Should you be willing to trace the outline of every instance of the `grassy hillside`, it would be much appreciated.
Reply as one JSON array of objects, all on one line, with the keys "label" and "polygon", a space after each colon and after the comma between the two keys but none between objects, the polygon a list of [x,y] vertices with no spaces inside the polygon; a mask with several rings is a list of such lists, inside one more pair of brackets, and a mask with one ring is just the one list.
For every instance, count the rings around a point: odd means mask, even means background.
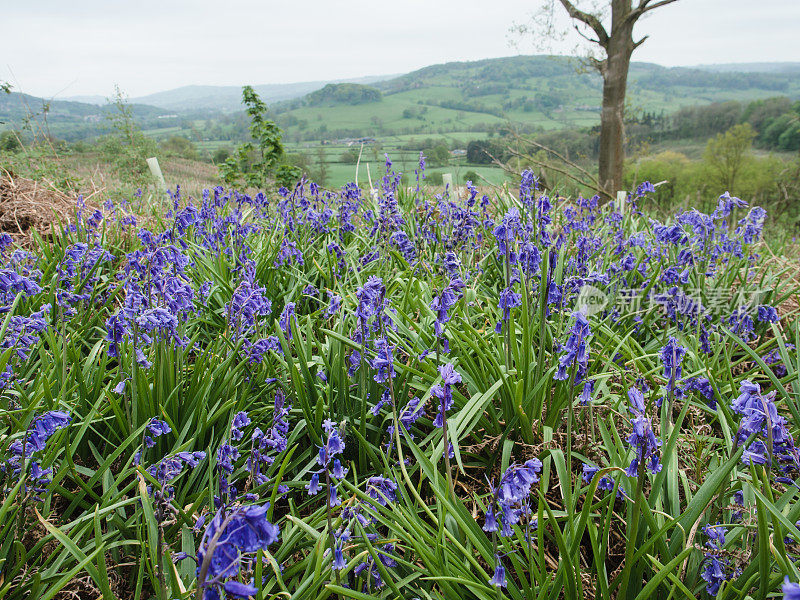
[{"label": "grassy hillside", "polygon": [[[381,163],[383,152],[388,152],[405,173],[412,173],[420,150],[439,144],[457,152],[446,168],[460,182],[462,171],[471,170],[498,184],[505,180],[504,172],[468,164],[459,153],[470,141],[499,136],[510,128],[539,136],[569,130],[564,136],[575,136],[599,124],[600,75],[584,69],[572,58],[549,56],[520,56],[433,65],[396,78],[360,78],[357,84],[324,85],[320,82],[256,87],[284,132],[286,149],[327,174],[328,185],[341,185],[355,176],[353,152],[365,145],[362,163]],[[629,79],[629,116],[633,119],[646,113],[651,122],[686,108],[733,100],[743,103],[778,96],[800,99],[800,65],[788,63],[741,65],[713,65],[696,68],[668,68],[648,63],[632,63]],[[249,138],[248,121],[240,104],[241,89],[233,86],[189,86],[142,98],[159,106],[131,104],[134,116],[146,134],[161,143],[174,135],[189,138],[206,158],[219,149],[229,149]],[[110,108],[86,103],[55,101],[50,104],[46,123],[52,135],[70,141],[94,138],[106,131],[104,120]],[[15,94],[0,97],[0,129],[21,126],[28,111],[41,111],[41,99]],[[590,154],[582,151],[569,153],[572,157]],[[444,169],[429,163],[435,172]]]},{"label": "grassy hillside", "polygon": [[[543,130],[588,126],[598,123],[602,81],[597,73],[581,71],[576,61],[562,57],[538,56],[519,56],[506,58],[435,65],[374,85],[383,92],[383,101],[360,106],[339,105],[311,106],[308,101],[298,100],[273,107],[289,139],[297,142],[347,137],[436,134],[490,131],[509,122],[521,129]],[[646,110],[652,113],[673,112],[685,106],[729,100],[745,101],[779,95],[800,98],[800,75],[790,70],[762,73],[711,72],[707,70],[683,68],[667,68],[647,63],[633,63],[630,73],[629,102],[633,110]]]}]

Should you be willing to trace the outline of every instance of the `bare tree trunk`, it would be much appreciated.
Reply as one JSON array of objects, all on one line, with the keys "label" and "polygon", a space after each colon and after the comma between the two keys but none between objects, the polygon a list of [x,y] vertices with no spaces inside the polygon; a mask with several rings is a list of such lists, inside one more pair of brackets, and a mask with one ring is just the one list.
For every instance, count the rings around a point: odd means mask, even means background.
[{"label": "bare tree trunk", "polygon": [[603,76],[603,88],[599,153],[599,184],[603,191],[613,198],[622,186],[624,159],[624,114],[628,72],[632,54],[636,48],[646,40],[647,35],[634,43],[633,28],[638,19],[647,12],[671,4],[678,0],[639,0],[635,7],[632,0],[610,0],[611,16],[611,28],[607,31],[601,20],[601,13],[581,10],[570,0],[559,0],[571,18],[590,28],[595,37],[590,37],[575,26],[583,37],[602,48],[606,56],[604,60],[590,60]]},{"label": "bare tree trunk", "polygon": [[625,162],[625,93],[628,83],[628,70],[631,60],[631,50],[632,42],[610,38],[608,57],[602,68],[603,82],[603,103],[600,115],[600,149],[599,172],[600,185],[611,195],[622,188],[622,168]]},{"label": "bare tree trunk", "polygon": [[633,23],[627,19],[631,9],[631,0],[615,0],[612,4],[612,32],[608,39],[606,60],[601,63],[600,70],[603,80],[603,87],[599,155],[599,180],[605,191],[613,196],[622,186],[624,159],[624,114],[628,72],[634,45],[632,37]]}]

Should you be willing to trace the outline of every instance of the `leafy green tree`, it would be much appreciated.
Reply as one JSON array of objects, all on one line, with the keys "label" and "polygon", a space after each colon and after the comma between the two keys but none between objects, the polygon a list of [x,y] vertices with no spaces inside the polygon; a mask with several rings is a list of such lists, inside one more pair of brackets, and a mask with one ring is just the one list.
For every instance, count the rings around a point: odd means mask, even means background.
[{"label": "leafy green tree", "polygon": [[448,164],[450,157],[450,153],[447,147],[442,144],[438,144],[428,151],[428,157],[431,164],[441,166]]},{"label": "leafy green tree", "polygon": [[751,153],[753,139],[755,138],[755,130],[747,123],[736,125],[723,134],[719,134],[708,141],[703,157],[705,162],[716,176],[724,189],[732,192],[738,176]]},{"label": "leafy green tree", "polygon": [[284,153],[282,138],[283,132],[267,115],[267,106],[251,86],[243,86],[243,102],[250,120],[249,132],[253,141],[242,144],[235,150],[234,154],[219,166],[222,179],[227,185],[234,186],[243,183],[247,186],[262,189],[267,187],[272,179],[280,185],[291,185],[302,175],[295,166],[280,163]]},{"label": "leafy green tree", "polygon": [[229,148],[223,147],[219,147],[212,155],[212,159],[213,163],[218,164],[223,163],[230,157],[231,153]]},{"label": "leafy green tree", "polygon": [[131,109],[124,94],[116,86],[113,101],[114,110],[109,117],[111,133],[100,140],[98,147],[101,153],[112,166],[118,177],[125,182],[136,185],[141,185],[146,183],[150,180],[149,169],[146,162],[147,158],[155,156],[158,149],[155,141],[145,135],[136,123]]},{"label": "leafy green tree", "polygon": [[340,156],[340,162],[348,164],[357,164],[359,156],[359,151],[354,148],[350,148],[344,151]]},{"label": "leafy green tree", "polygon": [[18,132],[12,131],[4,131],[0,136],[0,151],[5,152],[16,152],[21,146],[20,140]]},{"label": "leafy green tree", "polygon": [[198,159],[198,153],[196,147],[188,138],[181,136],[172,136],[160,144],[162,150],[172,155],[193,160]]},{"label": "leafy green tree", "polygon": [[427,173],[426,172],[426,177],[425,182],[430,185],[440,186],[443,185],[443,173],[436,171],[432,171]]}]

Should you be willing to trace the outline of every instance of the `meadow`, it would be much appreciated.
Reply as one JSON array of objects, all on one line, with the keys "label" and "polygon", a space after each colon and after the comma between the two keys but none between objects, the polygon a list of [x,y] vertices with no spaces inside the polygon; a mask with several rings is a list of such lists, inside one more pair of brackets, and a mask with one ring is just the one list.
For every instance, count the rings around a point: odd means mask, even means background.
[{"label": "meadow", "polygon": [[657,189],[645,182],[618,205],[598,198],[545,196],[531,171],[523,172],[518,192],[484,195],[471,185],[445,191],[426,187],[424,161],[408,172],[408,186],[388,159],[372,190],[351,184],[330,192],[304,179],[294,188],[249,195],[217,187],[192,198],[174,189],[167,199],[138,194],[126,201],[78,202],[75,218],[46,239],[35,234],[25,247],[0,234],[2,313],[0,373],[0,598],[206,599],[245,598],[642,599],[799,597],[800,456],[793,440],[800,423],[800,280],[795,239],[764,236],[769,214],[724,192],[708,215],[691,209],[656,220]]}]

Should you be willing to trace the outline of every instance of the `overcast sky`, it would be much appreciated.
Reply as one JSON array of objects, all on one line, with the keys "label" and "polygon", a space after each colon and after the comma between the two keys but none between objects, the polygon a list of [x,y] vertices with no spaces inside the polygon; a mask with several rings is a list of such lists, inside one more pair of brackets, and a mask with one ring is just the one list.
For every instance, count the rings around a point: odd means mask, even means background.
[{"label": "overcast sky", "polygon": [[[111,95],[115,82],[132,97],[190,84],[232,85],[295,82],[398,73],[441,62],[537,53],[532,40],[508,33],[514,23],[523,23],[545,0],[314,0],[0,0],[3,25],[0,37],[0,80],[10,80],[17,90],[52,98],[86,94]],[[800,61],[800,0],[683,0],[656,10],[640,23],[637,34],[651,37],[635,54],[635,59],[671,66],[726,62]],[[554,47],[554,51],[567,52],[575,46],[574,38]]]}]

